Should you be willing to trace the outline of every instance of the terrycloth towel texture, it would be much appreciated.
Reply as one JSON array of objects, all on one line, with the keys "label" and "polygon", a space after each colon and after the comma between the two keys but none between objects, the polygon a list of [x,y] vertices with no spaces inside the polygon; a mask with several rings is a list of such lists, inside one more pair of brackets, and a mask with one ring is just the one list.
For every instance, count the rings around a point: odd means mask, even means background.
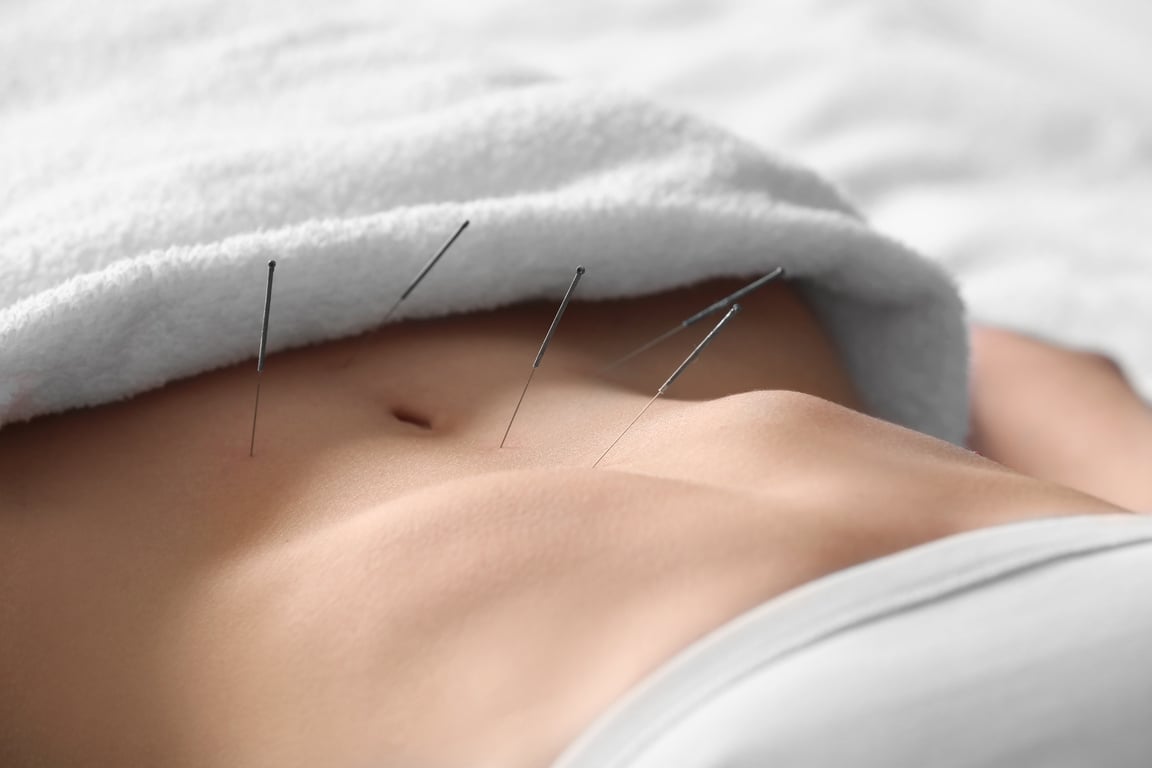
[{"label": "terrycloth towel texture", "polygon": [[0,134],[0,424],[54,411],[124,398],[172,380],[255,356],[268,260],[278,260],[269,348],[276,351],[371,329],[421,264],[465,217],[473,224],[395,319],[490,308],[525,299],[560,296],[578,262],[588,267],[579,298],[593,299],[654,293],[712,276],[755,276],[781,264],[802,285],[834,336],[868,406],[880,416],[959,443],[966,433],[966,346],[960,299],[941,270],[867,227],[832,188],[818,178],[704,123],[628,96],[543,79],[515,68],[440,55],[374,7],[315,3],[187,3],[138,12],[134,5],[34,2],[0,7],[0,69],[5,76]]},{"label": "terrycloth towel texture", "polygon": [[538,0],[478,0],[460,14],[457,0],[423,0],[427,13],[441,16],[443,33],[462,41],[481,39],[512,56],[570,77],[617,83],[706,116],[764,146],[776,148],[836,180],[874,225],[942,264],[956,278],[973,319],[1112,357],[1147,401],[1152,404],[1152,25],[1152,4],[1144,0],[748,0],[550,0],[546,17]]}]

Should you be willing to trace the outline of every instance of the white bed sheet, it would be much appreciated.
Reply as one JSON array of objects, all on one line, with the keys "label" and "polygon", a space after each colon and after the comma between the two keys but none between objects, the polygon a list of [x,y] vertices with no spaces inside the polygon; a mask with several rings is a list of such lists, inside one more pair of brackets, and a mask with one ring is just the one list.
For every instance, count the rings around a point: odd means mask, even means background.
[{"label": "white bed sheet", "polygon": [[875,0],[865,3],[842,0],[480,0],[463,5],[452,0],[426,0],[423,11],[455,45],[486,45],[561,74],[642,92],[708,117],[762,145],[794,157],[841,185],[878,228],[942,263],[958,278],[974,319],[1112,356],[1145,398],[1152,402],[1152,86],[1152,4],[1138,0]]}]

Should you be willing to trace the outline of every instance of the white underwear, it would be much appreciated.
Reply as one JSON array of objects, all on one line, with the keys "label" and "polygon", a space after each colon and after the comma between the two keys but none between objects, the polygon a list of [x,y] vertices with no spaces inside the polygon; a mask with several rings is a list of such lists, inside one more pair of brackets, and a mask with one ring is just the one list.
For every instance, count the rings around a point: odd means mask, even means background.
[{"label": "white underwear", "polygon": [[1116,515],[1055,518],[1004,525],[953,536],[832,574],[771,600],[724,626],[674,658],[609,710],[566,751],[554,768],[750,768],[762,766],[883,768],[1040,767],[1146,768],[1152,764],[1152,516]]}]

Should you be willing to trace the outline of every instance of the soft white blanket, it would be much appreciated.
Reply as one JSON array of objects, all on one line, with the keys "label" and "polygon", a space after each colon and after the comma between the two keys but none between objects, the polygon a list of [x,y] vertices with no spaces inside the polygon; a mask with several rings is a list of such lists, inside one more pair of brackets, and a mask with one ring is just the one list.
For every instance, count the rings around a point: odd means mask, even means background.
[{"label": "soft white blanket", "polygon": [[545,6],[534,0],[478,0],[463,7],[454,0],[424,0],[444,31],[461,40],[483,40],[512,56],[572,76],[634,89],[709,117],[744,136],[798,159],[840,183],[874,225],[941,263],[957,278],[973,319],[1110,356],[1122,367],[1137,390],[1152,403],[1152,35],[1152,4],[1144,0],[694,0],[550,0]]},{"label": "soft white blanket", "polygon": [[267,260],[278,259],[270,341],[272,351],[361,332],[374,326],[417,268],[464,217],[473,225],[397,316],[430,316],[561,294],[578,262],[589,269],[579,293],[585,299],[646,294],[716,275],[758,275],[780,264],[804,287],[840,346],[863,395],[876,414],[956,442],[966,430],[965,338],[958,295],[941,270],[867,227],[829,184],[712,126],[602,87],[564,84],[462,53],[447,54],[396,24],[400,11],[378,5],[206,0],[155,5],[40,1],[0,5],[0,69],[4,78],[0,149],[0,423],[126,397],[169,381],[252,357],[257,351]]}]

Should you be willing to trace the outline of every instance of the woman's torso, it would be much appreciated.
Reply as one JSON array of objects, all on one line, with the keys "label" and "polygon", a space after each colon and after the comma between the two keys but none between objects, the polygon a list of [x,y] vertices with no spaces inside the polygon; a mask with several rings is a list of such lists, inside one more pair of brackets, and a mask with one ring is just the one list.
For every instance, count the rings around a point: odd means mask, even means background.
[{"label": "woman's torso", "polygon": [[[544,764],[624,690],[689,643],[740,612],[821,575],[962,530],[1029,517],[1113,509],[1086,496],[1041,488],[955,448],[830,405],[860,406],[835,350],[794,289],[763,290],[595,470],[590,467],[708,328],[698,326],[607,377],[598,369],[722,295],[732,284],[714,283],[656,297],[570,307],[502,448],[498,445],[555,307],[542,304],[403,326],[272,357],[264,370],[254,458],[247,457],[256,375],[252,364],[210,373],[120,404],[46,418],[0,432],[0,498],[9,625],[0,670],[12,684],[0,711],[22,737],[12,749],[37,749],[51,763],[86,753],[90,764],[154,760],[172,765],[370,762],[404,757],[441,764]],[[37,742],[49,729],[68,735]]]}]

